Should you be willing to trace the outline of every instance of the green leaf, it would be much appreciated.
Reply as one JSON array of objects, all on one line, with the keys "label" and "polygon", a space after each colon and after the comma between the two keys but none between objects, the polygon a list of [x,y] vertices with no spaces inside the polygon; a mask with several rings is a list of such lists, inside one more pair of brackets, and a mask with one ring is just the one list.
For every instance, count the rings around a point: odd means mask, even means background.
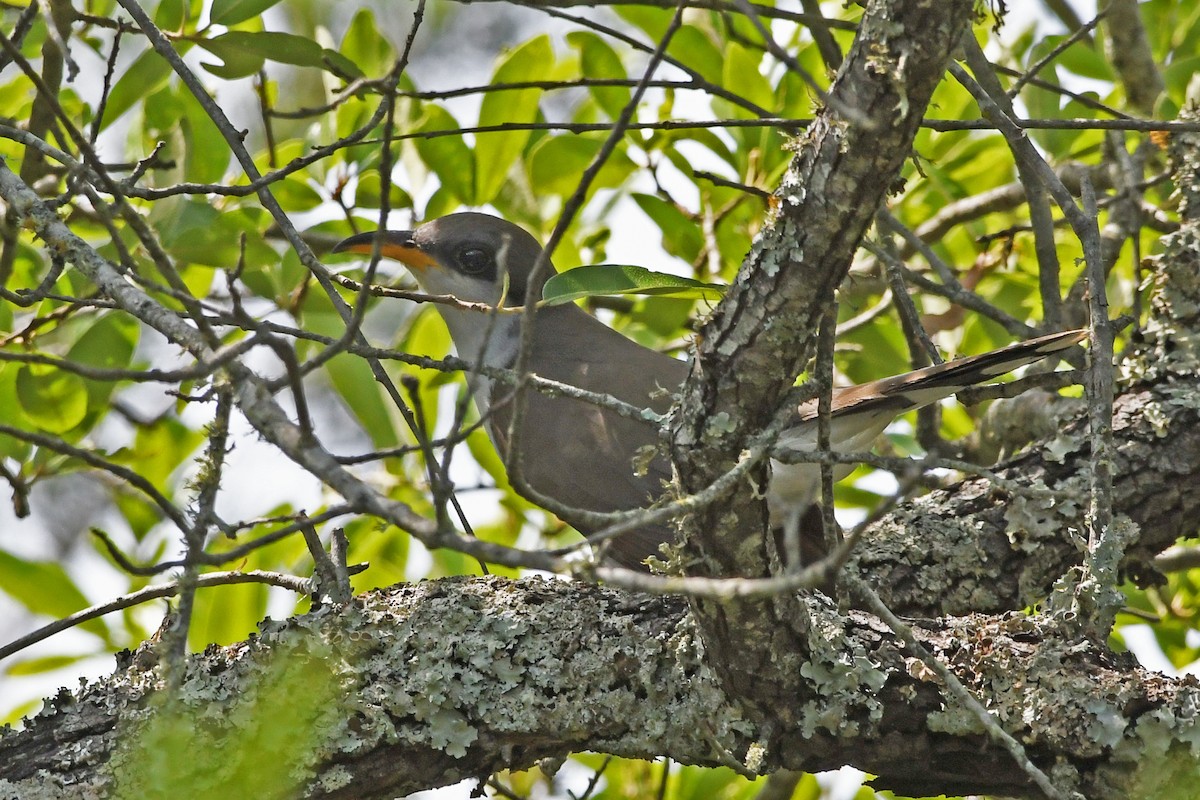
[{"label": "green leaf", "polygon": [[705,800],[719,797],[724,798],[753,797],[758,794],[750,781],[726,767],[708,768],[688,766],[681,766],[673,776],[674,790],[673,794],[676,800]]},{"label": "green leaf", "polygon": [[112,87],[100,126],[102,130],[116,120],[136,103],[165,86],[172,71],[170,65],[155,52],[150,49],[141,54],[116,82]]},{"label": "green leaf", "polygon": [[640,208],[649,216],[662,232],[664,249],[669,253],[689,263],[696,261],[703,246],[703,240],[696,224],[676,206],[654,195],[639,193],[632,196]]},{"label": "green leaf", "polygon": [[395,56],[394,50],[388,40],[379,32],[375,17],[371,10],[363,8],[356,12],[343,38],[339,50],[344,57],[352,60],[363,73],[370,75],[379,75],[388,70]]},{"label": "green leaf", "polygon": [[182,262],[200,264],[212,267],[234,268],[241,256],[241,235],[246,233],[245,260],[248,268],[244,279],[249,282],[251,274],[266,264],[275,265],[278,261],[278,255],[264,240],[247,209],[218,210],[204,200],[190,200],[169,209],[171,213],[160,220],[151,215],[167,252]]},{"label": "green leaf", "polygon": [[726,287],[653,271],[638,266],[606,264],[580,267],[557,274],[547,281],[543,291],[543,302],[548,305],[560,305],[578,299],[592,296],[632,294],[641,295],[668,295],[717,301],[721,298]]},{"label": "green leaf", "polygon": [[169,482],[173,473],[204,441],[204,434],[189,428],[174,417],[163,416],[150,425],[139,426],[134,441],[133,447],[120,450],[112,455],[112,461],[132,467],[164,494],[170,494]]},{"label": "green leaf", "polygon": [[87,414],[88,390],[86,382],[77,375],[42,365],[25,365],[18,371],[16,385],[18,400],[30,421],[39,428],[50,433],[65,433],[79,424]]},{"label": "green leaf", "polygon": [[722,72],[725,62],[723,54],[706,34],[695,27],[685,26],[677,31],[668,48],[668,53],[712,84],[738,87],[736,93],[741,95],[740,75],[730,84],[722,84]]},{"label": "green leaf", "polygon": [[1200,71],[1200,57],[1194,56],[1184,56],[1176,59],[1163,70],[1163,78],[1170,96],[1182,102],[1187,102],[1188,88]]},{"label": "green leaf", "polygon": [[[1097,48],[1080,42],[1077,42],[1058,55],[1057,63],[1075,74],[1101,81],[1112,81],[1114,77],[1111,65]],[[1066,38],[1062,36],[1052,36],[1043,41],[1043,45],[1058,46]],[[1037,53],[1043,53],[1044,47],[1039,47]]]},{"label": "green leaf", "polygon": [[[115,758],[113,798],[161,798],[185,796],[207,800],[230,797],[282,798],[296,796],[304,776],[310,775],[337,716],[348,691],[345,662],[331,646],[315,647],[307,644],[290,648],[280,646],[257,667],[256,678],[221,700],[220,725],[214,720],[200,722],[186,698],[162,699],[164,692],[151,702],[144,720],[122,740]],[[294,702],[303,696],[305,703]]]},{"label": "green leaf", "polygon": [[[566,39],[571,46],[577,48],[580,54],[581,73],[589,78],[599,78],[614,79],[626,78],[627,74],[617,53],[605,41],[595,34],[584,31],[567,33]],[[599,105],[614,120],[631,100],[631,91],[629,87],[621,86],[605,87],[601,86],[588,89]]]},{"label": "green leaf", "polygon": [[666,295],[648,297],[637,304],[629,315],[630,321],[639,324],[648,330],[659,340],[676,337],[687,334],[685,327],[696,304],[693,299]]},{"label": "green leaf", "polygon": [[[530,138],[528,129],[478,134],[475,151],[476,163],[474,204],[481,205],[491,202],[499,192],[511,168]],[[548,35],[541,35],[530,40],[514,50],[503,59],[492,78],[491,84],[528,81],[544,78],[554,65],[554,56]],[[509,123],[527,123],[536,121],[541,90],[535,89],[489,91],[482,101],[479,120],[481,127]]]},{"label": "green leaf", "polygon": [[[382,203],[382,190],[379,172],[370,172],[359,177],[355,192],[355,207],[379,208]],[[389,181],[389,208],[392,210],[413,208],[413,198],[404,189]]]},{"label": "green leaf", "polygon": [[20,676],[37,675],[71,666],[81,661],[81,656],[69,655],[54,655],[30,659],[12,664],[6,668],[5,673],[11,676]]},{"label": "green leaf", "polygon": [[[528,160],[531,185],[537,188],[538,194],[570,195],[579,184],[579,176],[591,163],[604,144],[600,141],[575,135],[545,137],[534,146]],[[635,166],[619,148],[608,157],[592,184],[591,191],[600,188],[612,188],[618,186],[635,170]]]},{"label": "green leaf", "polygon": [[235,25],[260,14],[280,2],[280,0],[213,0],[213,3],[210,16],[212,23],[227,26]]},{"label": "green leaf", "polygon": [[[199,41],[198,45],[219,57],[226,62],[222,68],[205,64],[201,66],[223,78],[242,77],[251,74],[261,67],[263,59],[300,66],[324,68],[326,64],[324,49],[313,40],[297,35],[279,32],[258,32],[232,31],[217,37]],[[249,72],[243,71],[256,61],[260,66]]]},{"label": "green leaf", "polygon": [[[325,368],[337,393],[360,423],[376,447],[393,447],[399,443],[392,419],[390,403],[385,397],[368,364],[362,357],[342,353],[330,359]],[[344,321],[330,309],[325,301],[310,299],[310,303],[318,307],[306,309],[303,319],[306,328],[316,333],[333,337],[341,336],[345,330]]]},{"label": "green leaf", "polygon": [[115,313],[106,313],[81,335],[79,339],[67,353],[68,360],[103,369],[123,368],[128,366],[139,337],[139,328],[135,320],[131,317]]},{"label": "green leaf", "polygon": [[[13,427],[29,427],[33,424],[17,412],[20,406],[17,396],[16,382],[21,366],[14,362],[0,365],[0,408],[12,410],[4,415],[3,422]],[[0,435],[0,457],[6,457],[24,461],[28,458],[32,446],[22,440]]]},{"label": "green leaf", "polygon": [[[751,50],[736,43],[730,43],[725,54],[723,81],[721,85],[737,87],[737,94],[762,108],[770,110],[777,106],[771,85],[760,71],[763,56],[760,51]],[[745,118],[753,116],[750,111],[739,106],[730,106],[735,116]]]},{"label": "green leaf", "polygon": [[[88,607],[90,603],[58,562],[26,560],[0,549],[0,589],[33,613],[56,618],[64,617]],[[107,632],[102,621],[98,619],[81,624],[83,629],[107,639]]]},{"label": "green leaf", "polygon": [[[661,41],[671,21],[672,13],[666,9],[635,6],[618,5],[613,8],[618,16],[648,34],[649,38],[655,41]],[[676,35],[687,29],[686,27],[681,29]]]},{"label": "green leaf", "polygon": [[210,644],[231,644],[244,638],[252,633],[258,623],[267,613],[268,588],[262,584],[239,584],[202,592],[196,596],[188,633],[191,647],[199,650]]},{"label": "green leaf", "polygon": [[251,50],[237,47],[229,42],[221,42],[222,36],[215,39],[199,41],[198,45],[221,59],[223,63],[219,65],[201,62],[201,67],[210,73],[226,80],[234,80],[256,74],[263,69],[265,58],[260,54]]},{"label": "green leaf", "polygon": [[351,80],[364,77],[365,73],[355,62],[338,51],[327,48],[322,48],[322,62],[319,66],[329,72],[345,80]]},{"label": "green leaf", "polygon": [[[102,316],[95,324],[88,328],[67,353],[67,360],[101,369],[117,369],[129,367],[141,329],[132,317],[109,312]],[[90,424],[107,413],[109,399],[116,385],[114,381],[89,380],[85,383],[88,400],[88,409],[85,419]]]},{"label": "green leaf", "polygon": [[[478,205],[484,201],[477,201],[475,191],[475,159],[460,133],[429,138],[417,138],[415,142],[418,153],[426,165],[436,174],[444,189],[455,197],[461,204]],[[425,106],[423,118],[417,125],[417,131],[454,131],[461,127],[458,122],[445,108],[430,104]]]},{"label": "green leaf", "polygon": [[218,182],[223,178],[231,159],[228,147],[220,131],[190,92],[181,92],[179,97],[182,107],[181,128],[186,146],[184,157],[184,179],[200,183]]}]

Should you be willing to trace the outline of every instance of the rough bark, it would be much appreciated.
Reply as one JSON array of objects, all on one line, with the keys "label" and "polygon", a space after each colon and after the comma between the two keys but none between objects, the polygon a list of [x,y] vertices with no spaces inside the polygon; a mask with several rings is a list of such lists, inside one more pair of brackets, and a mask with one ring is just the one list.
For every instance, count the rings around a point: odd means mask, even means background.
[{"label": "rough bark", "polygon": [[[1051,488],[1062,494],[1056,498],[1004,492],[986,478],[970,479],[902,506],[875,525],[852,557],[851,568],[877,587],[887,604],[899,613],[924,617],[974,612],[994,613],[1034,606],[1050,593],[1053,582],[1081,561],[1086,542],[1083,513],[1087,506],[1087,447],[1085,426],[1077,423],[996,471],[1002,476],[1024,487]],[[1115,463],[1114,510],[1136,524],[1139,536],[1126,553],[1126,572],[1141,580],[1154,580],[1150,559],[1181,536],[1195,535],[1200,510],[1200,420],[1193,372],[1138,386],[1118,396],[1114,409],[1114,432],[1118,444]]]},{"label": "rough bark", "polygon": [[[777,210],[760,235],[721,304],[700,332],[700,340],[672,427],[672,456],[682,489],[693,493],[711,484],[738,463],[755,435],[776,415],[794,376],[803,370],[819,322],[849,268],[858,244],[909,152],[929,100],[971,18],[972,2],[879,2],[869,3],[854,43],[832,87],[827,107],[797,144],[797,153],[776,192]],[[800,689],[810,628],[802,607],[787,596],[725,603],[695,600],[695,609],[725,685],[788,730],[799,724],[791,700]],[[763,537],[765,505],[753,492],[740,492],[685,519],[684,567],[689,573],[710,576],[764,576],[769,570],[768,538]],[[753,479],[765,480],[765,464]]]},{"label": "rough bark", "polygon": [[[585,749],[635,756],[665,753],[684,763],[739,766],[745,772],[828,769],[851,763],[880,776],[874,785],[908,794],[965,793],[1032,794],[1026,776],[986,740],[973,715],[947,702],[936,680],[876,619],[856,611],[844,616],[824,597],[801,600],[812,625],[810,655],[793,705],[795,723],[786,728],[757,727],[722,689],[709,666],[686,604],[674,598],[636,596],[574,582],[488,579],[449,579],[361,595],[343,610],[327,608],[282,623],[264,622],[261,636],[226,648],[212,648],[191,658],[173,704],[165,701],[165,674],[151,644],[126,659],[112,676],[54,699],[23,731],[0,733],[0,798],[91,798],[113,792],[143,797],[147,751],[178,756],[156,733],[180,719],[192,734],[178,785],[204,787],[228,775],[228,746],[251,752],[251,762],[275,784],[295,779],[296,795],[324,798],[387,798]],[[1010,615],[942,620],[917,631],[919,639],[984,697],[997,717],[1026,743],[1030,757],[1089,798],[1146,797],[1193,767],[1188,745],[1200,707],[1200,690],[1193,679],[1173,680],[1134,667],[1129,658],[1062,637],[1049,619]],[[247,740],[244,720],[274,713],[288,743],[305,742],[303,749],[271,748],[271,729]]]}]

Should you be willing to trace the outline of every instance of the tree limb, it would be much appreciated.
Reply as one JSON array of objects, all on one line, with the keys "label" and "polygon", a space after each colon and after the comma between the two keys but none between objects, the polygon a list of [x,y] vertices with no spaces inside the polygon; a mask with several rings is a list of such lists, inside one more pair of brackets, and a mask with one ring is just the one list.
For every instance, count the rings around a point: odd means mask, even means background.
[{"label": "tree limb", "polygon": [[[757,728],[723,691],[709,667],[686,604],[677,598],[651,598],[560,580],[482,578],[428,582],[364,594],[342,609],[327,607],[283,623],[265,622],[258,638],[192,656],[180,684],[181,707],[164,702],[164,672],[153,643],[124,658],[115,673],[74,693],[61,692],[23,731],[0,732],[0,797],[82,798],[139,788],[149,747],[161,758],[177,757],[181,786],[219,785],[230,776],[229,751],[248,752],[255,767],[277,780],[298,777],[295,794],[315,798],[387,798],[586,748],[641,758],[665,753],[684,763],[734,766],[747,773],[826,769],[852,763],[879,776],[874,785],[916,795],[946,792],[1033,796],[1031,785],[998,748],[989,748],[973,714],[946,701],[935,678],[878,620],[857,611],[845,616],[819,595],[802,600],[814,645],[797,686],[795,723],[781,728],[778,717]],[[990,698],[991,710],[1057,780],[1097,800],[1136,796],[1194,767],[1186,739],[1195,724],[1200,692],[1190,680],[1174,680],[1134,667],[1129,657],[1065,638],[1048,618],[979,615],[912,626],[915,638],[973,690]],[[184,754],[152,735],[175,715],[189,726]],[[247,720],[265,717],[279,724],[247,734]]]}]

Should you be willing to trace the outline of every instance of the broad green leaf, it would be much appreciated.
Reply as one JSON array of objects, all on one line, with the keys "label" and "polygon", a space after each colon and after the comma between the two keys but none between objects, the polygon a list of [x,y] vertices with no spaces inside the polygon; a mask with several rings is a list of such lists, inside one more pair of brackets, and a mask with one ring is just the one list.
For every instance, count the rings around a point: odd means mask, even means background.
[{"label": "broad green leaf", "polygon": [[214,0],[210,15],[212,23],[227,26],[233,26],[260,14],[280,2],[280,0]]},{"label": "broad green leaf", "polygon": [[709,800],[709,798],[730,798],[730,800],[749,800],[759,794],[762,789],[727,767],[707,768],[681,765],[671,777],[674,790],[672,794],[676,800]]},{"label": "broad green leaf", "polygon": [[[1110,62],[1103,56],[1096,47],[1081,42],[1077,42],[1057,56],[1057,63],[1075,74],[1096,80],[1105,81],[1112,81],[1114,77]],[[1065,37],[1061,36],[1055,36],[1046,38],[1043,43],[1058,47]],[[1034,52],[1040,54],[1043,49],[1040,47]]]},{"label": "broad green leaf", "polygon": [[[33,99],[38,92],[28,77],[22,74],[18,74],[0,85],[0,113],[12,119],[27,119],[31,111]],[[13,147],[14,151],[3,153],[15,157],[23,157],[25,149],[9,139],[5,144]]]},{"label": "broad green leaf", "polygon": [[722,84],[722,76],[725,63],[724,55],[707,35],[697,28],[685,26],[676,33],[669,46],[668,53],[679,60],[706,80],[718,86],[727,85],[735,87],[734,94],[742,94],[739,79],[730,84]]},{"label": "broad green leaf", "polygon": [[[327,363],[326,370],[339,396],[358,420],[376,447],[393,447],[399,443],[392,419],[390,408],[390,401],[386,399],[368,364],[363,358],[346,354],[338,354]],[[325,308],[318,310],[307,310],[303,317],[305,327],[313,332],[332,337],[342,336],[345,328],[340,316],[328,309],[327,304],[321,301]]]},{"label": "broad green leaf", "polygon": [[[474,205],[490,203],[499,192],[511,168],[530,138],[530,130],[514,130],[478,134],[475,152],[476,164]],[[545,77],[554,67],[554,56],[548,35],[541,35],[530,40],[508,54],[501,62],[493,76],[492,83],[510,83],[536,80]],[[491,91],[482,100],[479,122],[482,127],[511,123],[530,123],[536,121],[541,90],[535,89]]]},{"label": "broad green leaf", "polygon": [[[716,133],[705,129],[694,129],[683,132],[673,132],[666,137],[663,142],[674,142],[676,147],[680,144],[686,142],[694,142],[706,148],[736,171],[738,164],[738,160],[726,140]],[[692,175],[692,169],[684,170],[685,175]]]},{"label": "broad green leaf", "polygon": [[[88,329],[70,349],[67,354],[67,360],[101,369],[125,368],[129,366],[139,335],[140,329],[134,318],[115,313],[106,313]],[[115,387],[116,382],[88,379],[86,383],[88,409],[83,421],[89,426],[108,412],[108,401]]]},{"label": "broad green leaf", "polygon": [[[166,251],[181,262],[232,269],[242,256],[241,236],[246,234],[245,257],[247,268],[242,278],[250,286],[255,272],[278,262],[278,255],[264,240],[248,210],[244,208],[218,210],[204,200],[190,200],[171,209],[171,216],[155,221]],[[262,288],[255,285],[256,292]]]},{"label": "broad green leaf", "polygon": [[877,474],[876,470],[866,469],[860,466],[849,478],[838,483],[836,487],[835,505],[840,508],[853,508],[874,507],[884,497],[877,492],[854,485],[858,477]]},{"label": "broad green leaf", "polygon": [[689,263],[695,262],[704,244],[696,224],[676,206],[654,195],[638,193],[633,195],[634,200],[662,231],[664,249],[669,253]]},{"label": "broad green leaf", "polygon": [[[595,34],[587,31],[576,31],[567,34],[566,39],[571,46],[579,49],[581,73],[588,78],[621,79],[626,78],[627,74],[621,61],[615,50],[606,42]],[[606,87],[598,86],[588,89],[599,105],[614,120],[631,100],[631,88],[623,86]]]},{"label": "broad green leaf", "polygon": [[[789,69],[780,78],[774,90],[774,109],[781,117],[800,118],[811,116],[813,112],[814,92],[807,79],[799,72]],[[803,45],[798,45],[793,52],[797,62],[822,88],[827,90],[832,76],[828,73],[828,69],[816,44],[811,42]],[[935,107],[931,103],[930,111]]]},{"label": "broad green leaf", "polygon": [[325,52],[318,43],[305,37],[281,32],[258,32],[232,31],[210,39],[199,40],[196,44],[225,61],[223,66],[203,64],[204,68],[222,78],[230,79],[247,76],[261,69],[264,60],[268,60],[295,65],[321,68],[325,67]]},{"label": "broad green leaf", "polygon": [[144,99],[165,85],[172,72],[170,65],[152,50],[147,50],[139,56],[112,86],[100,126],[103,130],[128,110],[136,103]]},{"label": "broad green leaf", "polygon": [[[530,182],[542,194],[570,195],[579,184],[581,174],[591,163],[603,145],[601,141],[576,135],[546,136],[534,146],[528,159]],[[591,184],[591,191],[600,188],[612,188],[620,185],[634,171],[635,166],[619,148],[610,154]]]},{"label": "broad green leaf", "polygon": [[372,568],[352,577],[352,585],[356,593],[391,585],[406,580],[406,572],[411,546],[410,537],[394,527],[381,526],[374,518],[363,516],[349,522],[344,528],[350,545],[347,559],[350,564],[369,563]]},{"label": "broad green leaf", "polygon": [[224,177],[232,156],[222,134],[195,98],[190,92],[180,92],[180,99],[182,114],[180,121],[185,143],[183,178],[187,180],[200,183],[218,182]]},{"label": "broad green leaf", "polygon": [[[25,428],[31,427],[33,423],[20,413],[20,404],[18,400],[16,384],[21,365],[14,362],[0,364],[0,408],[12,410],[3,415],[1,422],[11,426]],[[22,440],[6,436],[0,435],[0,456],[25,461],[28,457],[32,446]]]},{"label": "broad green leaf", "polygon": [[[194,33],[206,3],[202,0],[163,0],[157,4],[154,23],[168,33],[187,34]],[[90,13],[102,18],[114,18],[117,12],[113,0],[102,0],[102,2],[91,2],[88,9]]]},{"label": "broad green leaf", "polygon": [[903,371],[904,366],[897,370],[897,365],[906,365],[910,363],[904,334],[897,321],[893,317],[882,316],[872,324],[860,327],[846,337],[848,343],[857,347],[859,356],[840,365],[848,378],[857,384]]},{"label": "broad green leaf", "polygon": [[78,663],[82,657],[71,655],[55,655],[35,658],[11,664],[4,670],[6,675],[17,676],[36,675],[57,670]]},{"label": "broad green leaf", "polygon": [[459,199],[443,185],[436,190],[427,202],[422,216],[428,220],[454,212],[464,203]]},{"label": "broad green leaf", "polygon": [[112,455],[112,461],[134,467],[160,491],[169,494],[169,484],[172,473],[204,442],[204,433],[191,429],[174,417],[163,416],[150,425],[139,426],[132,447],[120,450]]},{"label": "broad green leaf", "polygon": [[543,291],[543,302],[548,305],[559,305],[589,296],[630,294],[643,295],[667,295],[716,301],[720,299],[726,287],[653,271],[638,266],[606,264],[580,267],[557,274],[547,281]]},{"label": "broad green leaf", "polygon": [[68,352],[66,359],[102,369],[124,368],[128,366],[139,337],[139,326],[133,318],[116,313],[106,313],[88,328]]},{"label": "broad green leaf", "polygon": [[629,317],[631,321],[639,324],[654,334],[656,340],[660,341],[665,338],[672,338],[688,333],[684,328],[696,304],[694,299],[683,298],[676,296],[664,295],[648,297],[636,305]]},{"label": "broad green leaf", "polygon": [[1187,102],[1189,88],[1200,72],[1200,56],[1190,55],[1175,60],[1163,69],[1163,76],[1167,92],[1181,104]]},{"label": "broad green leaf", "polygon": [[[485,201],[476,200],[475,159],[461,134],[456,133],[430,138],[417,138],[414,143],[422,160],[437,176],[443,188],[464,205],[478,205]],[[417,125],[417,131],[455,131],[461,127],[456,119],[442,107],[432,104],[426,104],[422,120]]]},{"label": "broad green leaf", "polygon": [[[442,317],[432,309],[416,309],[407,317],[405,326],[394,347],[397,351],[438,358],[450,354],[452,343]],[[419,398],[424,410],[427,422],[431,424],[439,417],[439,404],[442,386],[461,377],[461,373],[426,370],[412,365],[396,364],[398,370],[419,379]]]},{"label": "broad green leaf", "polygon": [[[184,114],[184,101],[182,95],[188,91],[178,86],[167,85],[144,98],[142,118],[144,131],[147,139],[158,139],[177,128]],[[163,154],[173,160],[177,159],[179,147],[169,144]],[[180,175],[178,165],[168,173],[175,177]],[[156,170],[155,176],[163,176],[163,170]]]},{"label": "broad green leaf", "polygon": [[[57,618],[64,617],[88,607],[90,603],[67,573],[60,563],[52,561],[38,561],[25,559],[0,549],[0,590],[21,604],[32,613]],[[95,619],[78,626],[107,640],[106,628],[101,620]]]},{"label": "broad green leaf", "polygon": [[39,428],[47,432],[59,434],[67,432],[79,424],[87,414],[88,398],[88,385],[80,376],[47,366],[31,364],[22,366],[18,371],[16,385],[18,400],[28,419]]},{"label": "broad green leaf", "polygon": [[365,73],[355,62],[338,51],[327,48],[322,48],[322,61],[318,66],[344,80],[351,80],[364,77]]},{"label": "broad green leaf", "polygon": [[[229,644],[241,640],[254,631],[256,626],[267,613],[268,587],[262,584],[249,583],[204,590],[197,594],[188,631],[191,648],[199,650],[210,644]],[[261,552],[252,557],[251,561],[259,561],[263,558]],[[248,570],[254,565],[247,565]]]},{"label": "broad green leaf", "polygon": [[262,55],[253,51],[232,46],[228,43],[220,43],[217,39],[200,41],[199,46],[222,59],[223,64],[213,64],[201,61],[201,67],[210,73],[226,80],[234,80],[256,74],[264,68],[265,60]]},{"label": "broad green leaf", "polygon": [[[382,203],[382,190],[379,172],[375,171],[366,173],[359,178],[355,191],[355,207],[380,208]],[[413,199],[405,190],[389,181],[389,208],[392,210],[413,208]]]},{"label": "broad green leaf", "polygon": [[657,42],[661,40],[671,22],[672,12],[666,9],[619,5],[614,8],[618,16],[648,34],[649,38]]},{"label": "broad green leaf", "polygon": [[344,36],[339,49],[343,56],[353,61],[364,74],[372,76],[380,75],[388,70],[395,56],[394,50],[388,40],[380,33],[373,13],[370,9],[364,8],[356,12]]}]

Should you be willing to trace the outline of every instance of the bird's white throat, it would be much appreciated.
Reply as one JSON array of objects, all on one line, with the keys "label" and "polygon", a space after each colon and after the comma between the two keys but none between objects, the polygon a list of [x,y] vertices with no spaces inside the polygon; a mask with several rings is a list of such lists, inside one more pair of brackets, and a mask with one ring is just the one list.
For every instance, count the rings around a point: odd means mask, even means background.
[{"label": "bird's white throat", "polygon": [[[471,364],[504,369],[511,368],[516,361],[520,346],[521,315],[512,313],[491,313],[439,305],[437,309],[446,323],[459,357]],[[470,372],[468,376],[468,384],[481,416],[487,417],[493,379],[477,372]]]}]

